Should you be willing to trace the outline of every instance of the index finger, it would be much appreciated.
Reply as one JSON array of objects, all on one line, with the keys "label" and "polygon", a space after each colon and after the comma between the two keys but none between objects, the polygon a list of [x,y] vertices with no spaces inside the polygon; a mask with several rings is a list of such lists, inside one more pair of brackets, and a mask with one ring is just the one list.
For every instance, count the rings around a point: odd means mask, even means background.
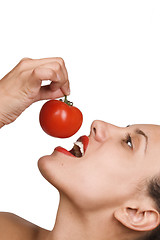
[{"label": "index finger", "polygon": [[65,80],[67,81],[68,79],[68,73],[63,58],[59,57],[53,57],[49,58],[35,59],[28,58],[24,58],[20,61],[18,65],[21,66],[22,69],[27,70],[31,70],[37,67],[41,67],[39,66],[49,63],[47,64],[51,63],[55,63],[56,62],[60,64],[61,65],[61,69],[64,75]]}]

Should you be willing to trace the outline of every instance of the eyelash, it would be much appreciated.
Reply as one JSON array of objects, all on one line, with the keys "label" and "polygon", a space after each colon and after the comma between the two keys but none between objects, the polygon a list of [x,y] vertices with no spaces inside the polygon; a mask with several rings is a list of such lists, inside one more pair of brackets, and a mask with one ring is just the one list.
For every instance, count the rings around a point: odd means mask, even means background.
[{"label": "eyelash", "polygon": [[126,143],[130,142],[131,144],[131,146],[127,144],[130,148],[133,148],[132,139],[130,135],[131,134],[127,134],[127,135],[124,141],[126,142],[124,143]]}]

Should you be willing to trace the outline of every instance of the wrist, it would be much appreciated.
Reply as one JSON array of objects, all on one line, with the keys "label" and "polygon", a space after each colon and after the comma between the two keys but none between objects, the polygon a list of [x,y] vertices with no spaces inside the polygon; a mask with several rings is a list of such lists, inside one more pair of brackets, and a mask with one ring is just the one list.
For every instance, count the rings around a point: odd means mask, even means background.
[{"label": "wrist", "polygon": [[3,109],[5,104],[4,104],[6,100],[5,97],[4,91],[1,82],[2,84],[2,79],[0,82],[0,128],[2,128],[5,124],[3,110],[5,109]]},{"label": "wrist", "polygon": [[5,124],[0,121],[0,130]]}]

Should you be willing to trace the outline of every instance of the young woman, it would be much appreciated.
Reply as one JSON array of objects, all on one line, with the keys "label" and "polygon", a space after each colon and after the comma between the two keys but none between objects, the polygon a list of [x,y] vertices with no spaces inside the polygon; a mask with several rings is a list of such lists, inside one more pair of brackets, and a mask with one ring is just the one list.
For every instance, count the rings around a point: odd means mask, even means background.
[{"label": "young woman", "polygon": [[[160,126],[156,125],[134,125],[121,128],[102,121],[94,121],[91,126],[90,135],[84,136],[78,140],[84,148],[84,152],[77,148],[76,144],[70,152],[59,147],[55,149],[51,155],[45,156],[39,159],[38,166],[42,174],[53,186],[57,188],[60,194],[60,201],[56,221],[52,231],[45,230],[11,213],[0,213],[0,232],[1,240],[6,240],[10,239],[15,240],[21,239],[26,240],[62,240],[66,239],[75,240],[118,240],[159,239],[160,209],[160,150],[159,146],[160,142]],[[0,81],[0,128],[12,122],[28,107],[34,102],[43,99],[52,99],[69,94],[69,84],[67,71],[63,59],[59,58],[51,58],[38,60],[28,59],[22,59],[16,67]],[[52,80],[49,86],[41,86],[42,80]]]}]

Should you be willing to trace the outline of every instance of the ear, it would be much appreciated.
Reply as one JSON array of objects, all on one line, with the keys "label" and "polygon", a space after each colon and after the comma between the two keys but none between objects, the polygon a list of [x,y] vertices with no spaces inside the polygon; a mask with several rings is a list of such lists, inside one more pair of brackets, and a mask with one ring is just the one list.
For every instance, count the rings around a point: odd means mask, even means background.
[{"label": "ear", "polygon": [[136,231],[150,231],[156,228],[160,223],[160,214],[154,209],[141,210],[137,208],[125,207],[123,207],[118,209],[114,212],[114,216],[120,223],[129,228]]}]

